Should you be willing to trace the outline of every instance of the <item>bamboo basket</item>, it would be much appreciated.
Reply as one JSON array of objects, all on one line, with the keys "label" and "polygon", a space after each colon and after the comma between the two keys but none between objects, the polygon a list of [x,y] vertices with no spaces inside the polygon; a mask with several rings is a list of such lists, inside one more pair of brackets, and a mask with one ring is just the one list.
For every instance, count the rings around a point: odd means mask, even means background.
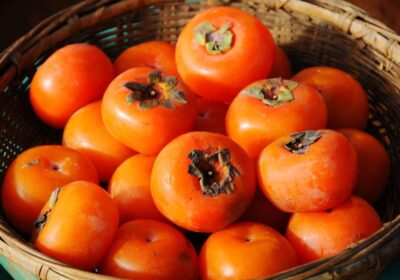
[{"label": "bamboo basket", "polygon": [[[36,69],[55,49],[72,42],[88,42],[99,46],[112,58],[131,45],[154,39],[175,42],[180,31],[187,21],[200,10],[212,5],[230,5],[244,10],[258,17],[270,28],[276,41],[288,54],[295,70],[314,65],[331,65],[349,72],[361,82],[368,92],[371,114],[367,130],[376,136],[386,147],[391,155],[392,164],[390,181],[382,199],[375,205],[385,223],[384,228],[371,237],[355,245],[338,255],[298,267],[271,277],[273,279],[374,279],[395,255],[400,254],[400,56],[400,37],[387,27],[356,7],[344,1],[324,0],[245,0],[230,2],[211,0],[200,2],[182,2],[174,0],[87,0],[57,13],[45,20],[3,52],[0,56],[0,183],[3,178],[7,168],[18,153],[34,145],[48,143],[60,143],[61,131],[50,129],[37,119],[30,107],[28,95],[30,81]],[[105,276],[78,270],[58,262],[36,251],[29,243],[14,232],[1,212],[0,219],[0,261],[15,279],[112,279]]]}]

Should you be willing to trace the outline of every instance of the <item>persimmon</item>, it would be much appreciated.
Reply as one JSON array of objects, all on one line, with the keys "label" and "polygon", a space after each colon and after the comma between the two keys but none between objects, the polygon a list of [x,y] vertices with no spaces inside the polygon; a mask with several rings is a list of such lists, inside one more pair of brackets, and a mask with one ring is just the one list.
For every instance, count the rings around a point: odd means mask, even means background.
[{"label": "persimmon", "polygon": [[369,107],[367,95],[360,83],[357,80],[347,73],[339,69],[325,66],[317,66],[304,69],[291,78],[293,80],[310,86],[318,90],[324,98],[326,102],[328,110],[328,120],[327,127],[332,129],[341,128],[353,128],[364,129],[367,123],[369,112]]},{"label": "persimmon", "polygon": [[30,89],[30,100],[32,107],[36,114],[42,121],[51,126],[57,128],[63,128],[71,115],[82,106],[101,99],[105,90],[114,77],[113,65],[105,53],[97,47],[89,44],[81,43],[66,45],[54,52],[39,68],[33,77]]},{"label": "persimmon", "polygon": [[292,69],[290,61],[284,50],[281,47],[277,46],[276,49],[274,63],[270,75],[269,73],[269,78],[276,78],[289,79],[292,75]]},{"label": "persimmon", "polygon": [[53,190],[66,184],[78,180],[84,180],[96,183],[100,182],[95,168],[91,161],[84,155],[78,151],[58,145],[44,145],[30,148],[18,155],[6,172],[1,192],[2,205],[6,216],[16,228],[25,234],[31,234],[33,230],[33,225],[41,210],[44,206],[49,198]]},{"label": "persimmon", "polygon": [[253,158],[257,158],[261,151],[271,142],[280,137],[289,133],[305,130],[321,129],[325,128],[327,119],[327,110],[324,100],[316,90],[310,87],[288,80],[284,80],[278,79],[261,80],[253,83],[244,88],[236,98],[231,103],[226,116],[226,128],[228,136],[234,140]]},{"label": "persimmon", "polygon": [[298,212],[321,211],[335,207],[350,196],[355,186],[358,168],[356,151],[343,134],[332,130],[317,130],[315,131],[304,131],[284,136],[274,141],[261,152],[258,162],[258,181],[263,192],[276,207],[286,212]]},{"label": "persimmon", "polygon": [[123,278],[142,280],[156,280],[160,279],[165,280],[169,279],[197,280],[199,272],[197,253],[192,245],[183,234],[172,226],[155,220],[139,219],[123,224],[119,229],[107,253],[100,266],[100,273]]},{"label": "persimmon", "polygon": [[211,100],[204,98],[197,98],[197,116],[195,121],[193,130],[198,131],[205,131],[214,132],[222,134],[226,134],[225,123],[225,119],[226,113],[228,109],[228,105],[224,103]]},{"label": "persimmon", "polygon": [[151,68],[131,68],[118,76],[111,82],[104,95],[102,103],[102,116],[104,124],[106,128],[112,136],[134,150],[147,155],[156,155],[166,144],[179,135],[191,130],[196,116],[196,101],[194,96],[183,84],[177,77],[164,74]]},{"label": "persimmon", "polygon": [[86,155],[92,162],[95,166],[98,174],[102,182],[108,182],[115,169],[126,159],[136,153],[136,152],[124,145],[109,134],[103,123],[101,115],[101,101],[97,101],[83,107],[74,113],[68,121],[63,132],[63,145],[79,151]]},{"label": "persimmon", "polygon": [[267,77],[271,70],[275,55],[275,45],[271,34],[265,25],[257,18],[236,8],[219,6],[210,8],[199,13],[190,20],[179,35],[176,47],[176,62],[178,71],[184,82],[199,96],[218,101],[231,101],[239,92],[243,88],[251,82]]},{"label": "persimmon", "polygon": [[153,219],[163,221],[167,221],[165,217],[160,213],[154,204],[150,189],[150,181],[153,165],[155,160],[155,156],[148,156],[140,154],[137,154],[124,161],[115,171],[108,185],[108,190],[111,196],[116,203],[119,210],[121,224],[136,219]]},{"label": "persimmon", "polygon": [[212,233],[206,241],[203,246],[200,253],[200,275],[202,280],[223,279],[261,279],[284,270],[286,270],[298,265],[299,261],[296,251],[286,238],[270,227],[259,223],[249,222],[241,222],[230,226],[220,231]]},{"label": "persimmon", "polygon": [[114,63],[114,68],[116,75],[120,74],[131,68],[138,67],[148,67],[176,76],[178,76],[175,61],[175,46],[163,41],[149,41],[131,47],[123,51],[116,59]]},{"label": "persimmon", "polygon": [[295,248],[300,258],[302,263],[310,262],[319,259],[337,254],[341,252],[350,246],[368,237],[377,231],[382,227],[382,222],[373,207],[368,204],[365,200],[355,196],[351,197],[339,205],[329,210],[306,213],[294,213],[290,219],[287,231],[286,236]]},{"label": "persimmon", "polygon": [[75,181],[55,190],[41,212],[35,223],[35,233],[33,237],[33,243],[40,251],[53,258],[65,263],[84,270],[93,270],[99,263],[106,252],[114,237],[118,227],[119,219],[117,207],[107,192],[98,185],[90,182],[82,181]]},{"label": "persimmon", "polygon": [[337,130],[344,134],[353,146],[357,154],[358,160],[358,174],[354,191],[354,194],[359,196],[365,199],[371,203],[375,202],[382,194],[388,179],[390,170],[390,159],[388,153],[382,144],[373,136],[367,133],[357,129],[346,128]]},{"label": "persimmon", "polygon": [[244,213],[240,218],[240,221],[249,221],[262,223],[267,225],[282,233],[285,232],[288,221],[290,217],[290,213],[284,212],[277,208],[268,200],[259,187],[257,187],[256,190],[255,195],[250,205]]},{"label": "persimmon", "polygon": [[155,161],[151,177],[151,192],[156,206],[164,216],[180,227],[193,231],[202,232],[212,232],[222,229],[236,220],[246,209],[254,196],[255,188],[255,172],[253,163],[247,154],[232,140],[226,136],[220,134],[208,132],[189,132],[174,139],[160,152]]}]

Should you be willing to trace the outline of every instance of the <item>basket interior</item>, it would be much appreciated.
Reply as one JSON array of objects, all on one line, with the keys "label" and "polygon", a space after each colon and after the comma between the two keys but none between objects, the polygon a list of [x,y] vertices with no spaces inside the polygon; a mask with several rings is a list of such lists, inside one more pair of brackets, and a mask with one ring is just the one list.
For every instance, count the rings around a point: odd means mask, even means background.
[{"label": "basket interior", "polygon": [[[390,180],[383,196],[375,205],[384,221],[390,221],[400,213],[399,189],[400,181],[399,163],[400,147],[400,72],[399,65],[391,64],[384,55],[380,54],[368,47],[359,40],[354,39],[326,23],[302,14],[290,14],[282,10],[268,10],[262,2],[250,1],[231,4],[257,16],[269,27],[276,41],[289,55],[295,72],[303,68],[316,65],[327,65],[340,68],[357,78],[368,92],[370,104],[370,117],[367,130],[378,138],[385,146],[391,155],[392,167]],[[124,49],[140,42],[152,40],[162,40],[175,43],[181,27],[200,9],[200,4],[178,3],[150,6],[99,24],[89,30],[84,30],[48,50],[32,65],[20,71],[0,94],[0,182],[3,180],[6,170],[16,156],[22,151],[34,145],[51,143],[56,144],[61,142],[62,131],[49,128],[38,120],[29,105],[29,88],[32,77],[36,69],[55,49],[72,42],[86,42],[99,46],[113,59]]]}]

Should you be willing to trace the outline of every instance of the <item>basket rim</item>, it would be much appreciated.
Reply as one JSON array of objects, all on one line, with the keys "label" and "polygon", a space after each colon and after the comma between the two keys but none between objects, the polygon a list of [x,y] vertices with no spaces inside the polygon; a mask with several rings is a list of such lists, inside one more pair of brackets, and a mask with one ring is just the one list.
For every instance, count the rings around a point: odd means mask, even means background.
[{"label": "basket rim", "polygon": [[[45,19],[29,32],[16,41],[0,54],[0,90],[3,90],[12,79],[35,61],[40,54],[83,29],[92,27],[101,22],[109,20],[116,16],[137,10],[150,5],[174,3],[185,3],[180,0],[85,0],[60,11]],[[333,2],[328,0],[264,0],[263,4],[272,10],[282,9],[291,13],[309,14],[334,26],[355,40],[361,40],[373,49],[384,55],[390,62],[400,66],[400,36],[385,25],[371,17],[363,10],[345,1],[339,0]],[[303,265],[287,271],[274,275],[271,279],[296,278],[298,274],[302,272],[302,277],[310,277],[318,274],[321,267],[330,268],[345,259],[360,260],[379,245],[390,245],[400,239],[400,213],[394,219],[386,223],[382,229],[370,237],[345,250],[340,254]],[[0,222],[0,252],[4,253],[6,245],[10,248],[17,249],[22,253],[34,258],[39,263],[35,270],[40,275],[51,273],[56,271],[65,273],[65,277],[71,275],[88,279],[117,279],[112,277],[99,275],[74,268],[61,263],[43,254],[17,238],[17,234],[11,230],[5,222]],[[339,14],[322,7],[327,4],[341,8],[345,13]],[[48,32],[53,35],[47,44],[43,41]],[[191,3],[208,6],[213,3]],[[394,238],[378,240],[384,236]],[[396,252],[400,252],[400,247]]]}]

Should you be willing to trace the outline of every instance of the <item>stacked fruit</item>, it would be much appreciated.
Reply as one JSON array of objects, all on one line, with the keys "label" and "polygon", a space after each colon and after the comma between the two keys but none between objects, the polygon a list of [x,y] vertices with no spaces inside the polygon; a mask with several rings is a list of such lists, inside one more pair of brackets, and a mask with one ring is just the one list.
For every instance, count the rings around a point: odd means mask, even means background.
[{"label": "stacked fruit", "polygon": [[[56,259],[85,270],[99,269],[100,273],[126,278],[143,279],[242,279],[265,277],[301,264],[336,254],[380,229],[383,223],[371,205],[382,193],[389,174],[389,156],[379,141],[362,131],[368,120],[368,101],[365,91],[353,77],[338,69],[322,66],[305,69],[292,77],[289,61],[283,50],[276,46],[269,31],[257,18],[235,8],[217,7],[202,12],[189,21],[179,37],[176,47],[164,42],[146,42],[127,49],[112,63],[99,48],[86,44],[72,44],[59,49],[40,66],[32,81],[30,99],[34,111],[42,121],[55,128],[63,128],[63,145],[49,145],[30,148],[17,157],[8,170],[2,186],[2,204],[6,215],[17,230],[29,237],[39,250]],[[198,256],[191,240],[201,247]],[[108,184],[107,191],[99,186],[99,181]]]}]

